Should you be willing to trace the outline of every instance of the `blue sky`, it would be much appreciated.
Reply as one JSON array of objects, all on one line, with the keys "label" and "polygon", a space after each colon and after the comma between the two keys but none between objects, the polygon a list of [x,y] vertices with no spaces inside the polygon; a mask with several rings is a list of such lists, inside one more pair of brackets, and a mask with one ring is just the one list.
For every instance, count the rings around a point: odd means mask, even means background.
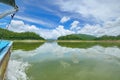
[{"label": "blue sky", "polygon": [[[8,29],[17,32],[21,32],[30,31],[34,32],[47,39],[50,38],[55,39],[60,36],[68,35],[69,34],[79,34],[79,33],[83,34],[87,34],[97,36],[108,35],[117,36],[115,35],[120,35],[120,12],[120,0],[105,0],[107,1],[101,0],[48,0],[42,0],[44,1],[38,0],[16,0],[17,5],[19,6],[19,10],[11,24],[10,28]],[[5,27],[9,21],[10,20],[10,16],[0,20],[0,25],[1,27]],[[12,7],[5,6],[2,4],[0,4],[1,10],[0,8],[0,12],[10,9],[12,9]]]}]

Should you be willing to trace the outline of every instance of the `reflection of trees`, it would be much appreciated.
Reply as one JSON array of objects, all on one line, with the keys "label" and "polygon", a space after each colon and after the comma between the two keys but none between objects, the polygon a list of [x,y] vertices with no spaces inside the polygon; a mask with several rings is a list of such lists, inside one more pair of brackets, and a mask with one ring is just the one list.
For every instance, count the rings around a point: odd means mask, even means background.
[{"label": "reflection of trees", "polygon": [[57,43],[61,46],[73,48],[90,48],[90,47],[98,45],[104,47],[111,47],[116,46],[120,48],[120,43],[118,42],[59,42]]},{"label": "reflection of trees", "polygon": [[14,42],[13,45],[13,50],[16,50],[20,49],[26,51],[34,50],[35,49],[42,45],[44,42]]}]

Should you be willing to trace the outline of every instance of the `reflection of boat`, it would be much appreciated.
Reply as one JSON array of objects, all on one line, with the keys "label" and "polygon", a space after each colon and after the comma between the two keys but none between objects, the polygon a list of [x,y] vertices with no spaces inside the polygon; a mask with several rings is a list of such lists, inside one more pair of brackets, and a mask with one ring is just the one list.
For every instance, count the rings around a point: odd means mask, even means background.
[{"label": "reflection of boat", "polygon": [[[0,80],[4,80],[4,78],[5,74],[9,59],[10,55],[10,50],[12,45],[12,41],[2,40],[0,40]],[[6,16],[10,14],[14,14],[10,17],[14,18],[13,17],[18,10],[18,8],[16,4],[15,5],[15,0],[0,0],[0,4],[1,3],[14,7],[14,9],[0,13],[0,19],[5,17]],[[1,37],[1,36],[0,35],[0,37]]]}]

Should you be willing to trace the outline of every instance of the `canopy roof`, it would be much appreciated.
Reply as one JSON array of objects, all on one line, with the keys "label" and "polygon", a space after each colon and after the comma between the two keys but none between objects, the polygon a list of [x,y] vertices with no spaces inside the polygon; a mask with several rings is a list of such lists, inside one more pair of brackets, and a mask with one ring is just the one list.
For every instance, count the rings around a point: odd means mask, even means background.
[{"label": "canopy roof", "polygon": [[0,3],[2,3],[15,7],[17,7],[17,4],[16,6],[15,0],[0,0]]},{"label": "canopy roof", "polygon": [[17,12],[18,11],[18,7],[15,2],[15,0],[0,0],[0,3],[3,3],[11,6],[15,8],[14,9],[4,12],[0,14],[0,19],[10,14],[13,14]]}]

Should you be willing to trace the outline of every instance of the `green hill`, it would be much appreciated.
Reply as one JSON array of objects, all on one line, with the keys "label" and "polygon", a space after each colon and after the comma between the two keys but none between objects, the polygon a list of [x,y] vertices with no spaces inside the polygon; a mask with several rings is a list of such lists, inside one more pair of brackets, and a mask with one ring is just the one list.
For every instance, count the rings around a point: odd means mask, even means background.
[{"label": "green hill", "polygon": [[43,40],[45,39],[36,34],[32,32],[26,32],[18,33],[14,32],[4,29],[0,28],[0,39],[14,40],[27,40],[25,39],[34,40]]},{"label": "green hill", "polygon": [[95,37],[90,35],[82,34],[72,34],[70,35],[62,36],[57,39],[60,40],[93,40],[97,38]]},{"label": "green hill", "polygon": [[81,34],[72,34],[70,35],[62,36],[57,39],[60,40],[120,40],[120,35],[116,36],[109,36],[105,35],[100,37],[96,37],[91,35]]},{"label": "green hill", "polygon": [[109,36],[105,35],[100,37],[99,37],[95,40],[120,40],[120,35],[116,36]]}]

